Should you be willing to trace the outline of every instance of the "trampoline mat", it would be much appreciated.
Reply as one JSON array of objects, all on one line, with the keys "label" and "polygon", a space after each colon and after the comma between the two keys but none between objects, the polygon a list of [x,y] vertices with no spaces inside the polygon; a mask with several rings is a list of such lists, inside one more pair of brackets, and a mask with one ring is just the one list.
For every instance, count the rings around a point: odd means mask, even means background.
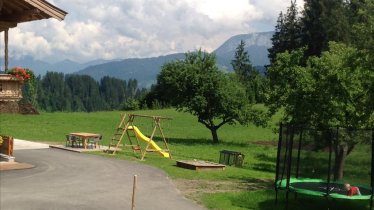
[{"label": "trampoline mat", "polygon": [[[325,193],[327,192],[327,183],[325,182],[294,182],[296,183],[291,183],[291,186],[295,188],[310,190],[315,191],[319,191]],[[330,183],[329,188],[329,193],[335,193],[345,195],[347,194],[347,192],[344,187],[344,184],[342,183]],[[371,195],[371,191],[370,190],[363,187],[359,187],[360,191],[362,195]]]},{"label": "trampoline mat", "polygon": [[[289,189],[297,193],[316,196],[326,196],[327,192],[327,183],[325,180],[313,179],[300,179],[290,178],[290,184]],[[329,196],[334,198],[347,199],[357,199],[364,200],[371,199],[371,188],[364,186],[358,186],[361,193],[361,195],[347,196],[347,192],[344,187],[344,183],[339,183],[333,182],[329,184]],[[278,187],[282,189],[286,189],[286,185],[287,181],[285,179],[278,181]],[[354,183],[353,186],[357,186]]]}]

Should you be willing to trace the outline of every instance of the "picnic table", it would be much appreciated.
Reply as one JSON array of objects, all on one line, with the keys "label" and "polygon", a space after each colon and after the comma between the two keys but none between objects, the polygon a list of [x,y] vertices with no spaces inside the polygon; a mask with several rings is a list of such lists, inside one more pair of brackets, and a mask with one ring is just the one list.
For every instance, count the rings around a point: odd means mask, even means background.
[{"label": "picnic table", "polygon": [[[80,132],[72,132],[74,133],[69,133],[70,136],[73,136],[82,138],[82,142],[84,150],[85,149],[87,149],[88,140],[91,138],[94,138],[101,137],[101,134],[94,133]],[[98,141],[96,141],[95,144],[95,149],[98,145]]]}]

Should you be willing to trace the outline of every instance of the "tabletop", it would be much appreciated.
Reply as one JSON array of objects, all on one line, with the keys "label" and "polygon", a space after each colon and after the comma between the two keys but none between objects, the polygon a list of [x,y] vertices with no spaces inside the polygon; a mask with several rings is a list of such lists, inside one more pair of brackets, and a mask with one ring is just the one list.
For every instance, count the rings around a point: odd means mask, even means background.
[{"label": "tabletop", "polygon": [[101,134],[94,133],[80,132],[76,132],[68,134],[71,135],[85,137],[95,137],[100,135]]}]

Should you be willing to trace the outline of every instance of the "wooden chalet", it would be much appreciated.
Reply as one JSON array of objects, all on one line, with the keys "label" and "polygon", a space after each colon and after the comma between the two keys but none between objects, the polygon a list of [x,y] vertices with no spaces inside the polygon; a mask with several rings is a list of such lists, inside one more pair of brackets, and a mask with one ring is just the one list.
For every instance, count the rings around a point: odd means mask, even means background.
[{"label": "wooden chalet", "polygon": [[[4,34],[4,55],[4,70],[8,71],[8,43],[9,39],[8,32],[11,28],[15,28],[19,23],[52,18],[62,21],[68,13],[64,11],[44,0],[0,0],[0,32]],[[0,113],[5,112],[16,113],[20,111],[17,103],[22,97],[22,93],[21,89],[23,81],[18,79],[11,75],[7,74],[0,74]]]}]

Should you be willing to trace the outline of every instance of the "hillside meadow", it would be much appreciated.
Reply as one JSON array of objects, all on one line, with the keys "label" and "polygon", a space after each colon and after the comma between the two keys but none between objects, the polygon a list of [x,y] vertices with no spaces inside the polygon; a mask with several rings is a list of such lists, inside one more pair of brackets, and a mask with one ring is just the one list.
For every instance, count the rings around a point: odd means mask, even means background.
[{"label": "hillside meadow", "polygon": [[[154,166],[163,170],[170,176],[177,187],[186,197],[194,200],[210,209],[234,210],[255,209],[261,210],[284,209],[284,195],[281,191],[279,205],[274,205],[275,195],[272,185],[275,175],[276,151],[276,145],[278,137],[276,130],[281,114],[275,115],[267,127],[262,127],[234,125],[225,125],[218,130],[220,144],[212,144],[210,131],[197,121],[196,117],[186,113],[178,112],[173,109],[165,109],[163,110],[149,110],[129,112],[137,114],[169,117],[173,120],[162,120],[161,124],[168,142],[173,159],[168,159],[152,153],[147,154],[145,161],[140,161],[138,154],[127,148],[113,156],[102,152],[91,152],[91,154],[133,161]],[[110,112],[94,112],[90,113],[74,112],[65,113],[61,112],[49,113],[42,113],[38,115],[28,115],[0,114],[0,134],[13,136],[18,139],[22,139],[53,144],[65,144],[65,135],[71,132],[87,132],[100,133],[104,135],[103,145],[108,145],[120,120],[120,115],[125,112],[112,111]],[[241,152],[245,155],[243,167],[228,167],[223,171],[195,171],[176,167],[175,160],[202,160],[218,162],[220,150],[229,150]],[[327,199],[299,196],[297,200],[291,199],[290,210],[303,208],[307,210],[318,209],[327,209],[328,205],[332,209],[363,209],[367,207],[367,202],[347,201],[325,201]],[[150,118],[135,118],[134,124],[146,135],[150,135],[154,124]],[[355,161],[352,165],[360,166],[361,161],[360,154],[365,149],[356,149],[359,151],[351,156],[359,158],[360,162]],[[161,147],[160,136],[156,135],[156,140]],[[361,176],[351,179],[360,180]],[[362,171],[358,167],[357,171]]]}]

